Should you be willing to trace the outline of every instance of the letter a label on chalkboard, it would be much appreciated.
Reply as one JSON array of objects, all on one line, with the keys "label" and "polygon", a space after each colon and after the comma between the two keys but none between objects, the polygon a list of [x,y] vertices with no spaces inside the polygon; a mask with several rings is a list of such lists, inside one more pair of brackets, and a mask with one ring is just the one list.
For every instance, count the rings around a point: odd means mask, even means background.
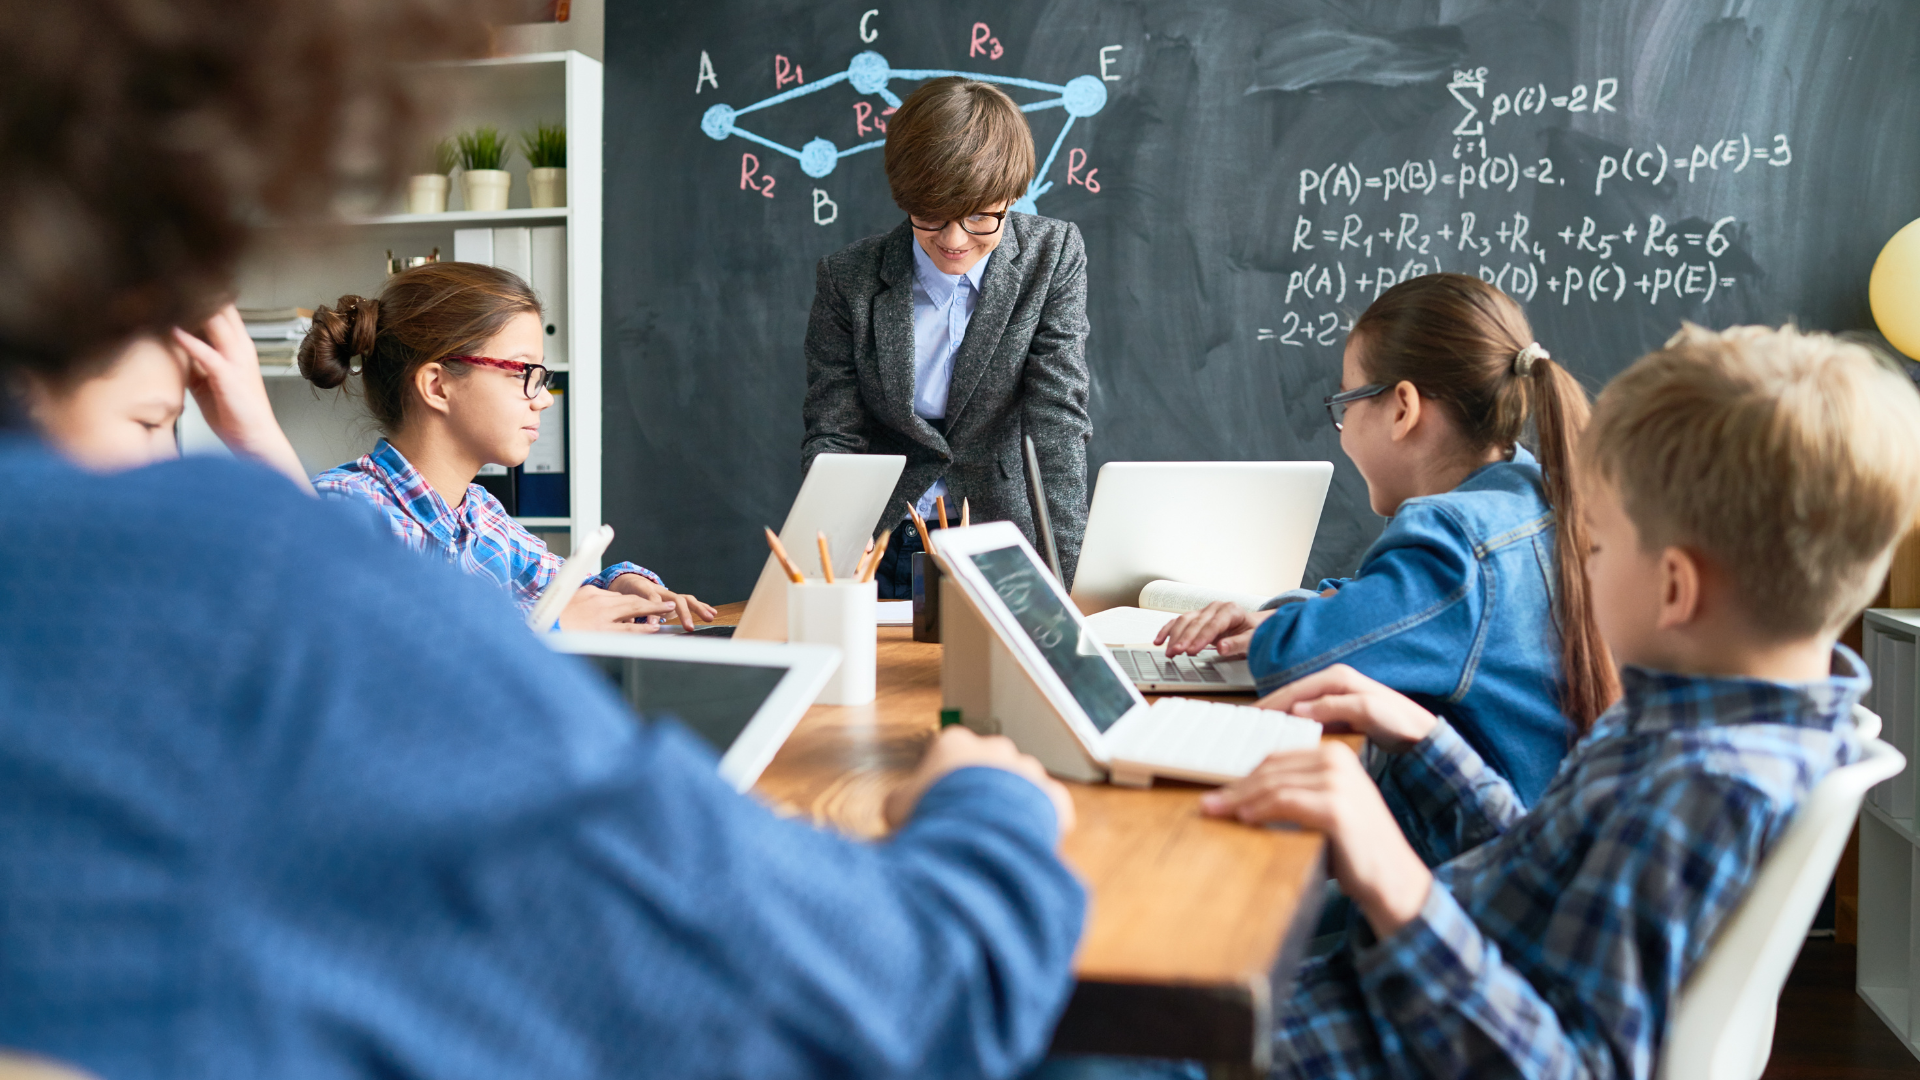
[{"label": "letter a label on chalkboard", "polygon": [[715,72],[707,51],[703,50],[701,53],[699,73],[696,82],[696,94],[700,93],[704,84],[710,84],[717,90],[719,89]]}]

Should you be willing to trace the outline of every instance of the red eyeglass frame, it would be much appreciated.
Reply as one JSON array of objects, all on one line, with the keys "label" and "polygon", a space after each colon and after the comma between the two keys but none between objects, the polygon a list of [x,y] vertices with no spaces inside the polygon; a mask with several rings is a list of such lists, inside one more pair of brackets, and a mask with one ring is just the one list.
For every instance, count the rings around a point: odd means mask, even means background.
[{"label": "red eyeglass frame", "polygon": [[[445,356],[444,361],[468,363],[491,367],[523,375],[523,392],[528,400],[532,400],[538,392],[550,386],[553,373],[551,369],[541,364],[473,355]],[[536,370],[541,373],[539,384],[535,387],[533,374]]]}]

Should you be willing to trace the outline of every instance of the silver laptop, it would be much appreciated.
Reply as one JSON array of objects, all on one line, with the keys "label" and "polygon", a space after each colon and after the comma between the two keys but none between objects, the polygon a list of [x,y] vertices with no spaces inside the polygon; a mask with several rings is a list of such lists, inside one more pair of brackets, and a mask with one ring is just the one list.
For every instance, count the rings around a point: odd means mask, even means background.
[{"label": "silver laptop", "polygon": [[[780,540],[802,573],[812,578],[822,576],[816,536],[823,531],[828,537],[835,575],[849,578],[871,539],[906,463],[903,455],[817,454],[779,532]],[[733,636],[737,638],[783,641],[787,638],[786,591],[789,581],[776,558],[769,554]]]},{"label": "silver laptop", "polygon": [[648,720],[675,719],[706,741],[719,756],[718,773],[736,789],[744,792],[755,783],[840,663],[840,650],[834,646],[718,641],[621,633],[553,633],[541,638],[554,651],[585,657],[608,678],[630,707]]}]

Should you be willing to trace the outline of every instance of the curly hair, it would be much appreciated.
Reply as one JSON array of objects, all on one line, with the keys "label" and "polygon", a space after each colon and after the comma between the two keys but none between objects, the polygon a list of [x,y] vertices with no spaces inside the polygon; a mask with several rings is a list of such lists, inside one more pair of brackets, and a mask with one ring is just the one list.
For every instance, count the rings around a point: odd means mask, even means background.
[{"label": "curly hair", "polygon": [[487,48],[486,5],[464,0],[64,0],[0,5],[0,328],[0,376],[10,367],[58,382],[91,374],[127,339],[202,321],[229,291],[240,258],[261,223],[316,218],[353,184],[382,191],[396,184],[423,111],[405,62],[480,55]]}]

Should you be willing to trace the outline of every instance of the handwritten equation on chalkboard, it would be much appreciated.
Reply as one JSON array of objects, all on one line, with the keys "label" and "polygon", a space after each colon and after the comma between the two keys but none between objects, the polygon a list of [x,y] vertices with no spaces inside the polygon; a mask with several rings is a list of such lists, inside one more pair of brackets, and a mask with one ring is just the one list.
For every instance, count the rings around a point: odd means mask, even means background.
[{"label": "handwritten equation on chalkboard", "polygon": [[[1670,219],[1659,213],[1609,213],[1601,197],[1637,186],[1664,195],[1726,175],[1791,166],[1794,154],[1786,134],[1739,131],[1676,148],[1657,142],[1566,160],[1515,151],[1510,144],[1538,132],[1518,122],[1530,118],[1617,111],[1621,83],[1606,77],[1555,92],[1543,83],[1502,89],[1491,86],[1488,67],[1456,71],[1442,89],[1458,110],[1444,155],[1375,165],[1343,160],[1300,167],[1291,196],[1297,210],[1287,248],[1290,262],[1280,311],[1256,331],[1256,340],[1296,347],[1340,345],[1355,313],[1380,294],[1407,278],[1444,270],[1475,274],[1522,300],[1560,304],[1702,303],[1760,270],[1744,249],[1743,225],[1734,215]],[[1602,206],[1596,213],[1566,213],[1566,220],[1538,221],[1539,206]],[[1594,202],[1543,197],[1543,188],[1591,193]]]}]

